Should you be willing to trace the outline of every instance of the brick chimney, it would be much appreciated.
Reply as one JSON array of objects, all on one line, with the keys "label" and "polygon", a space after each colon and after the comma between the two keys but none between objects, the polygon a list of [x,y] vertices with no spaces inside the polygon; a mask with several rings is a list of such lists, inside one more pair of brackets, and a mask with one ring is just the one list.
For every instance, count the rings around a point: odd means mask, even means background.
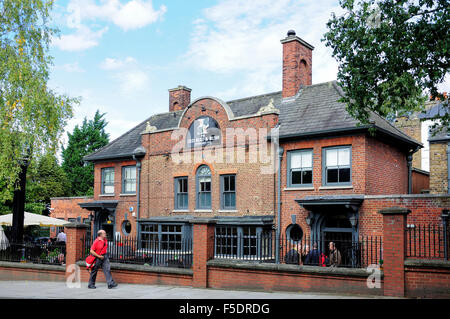
[{"label": "brick chimney", "polygon": [[281,40],[283,47],[283,72],[282,97],[285,98],[295,96],[299,90],[301,86],[312,85],[312,52],[314,47],[297,36],[294,30],[289,30],[286,38]]},{"label": "brick chimney", "polygon": [[169,110],[170,112],[175,111],[182,110],[189,106],[191,99],[191,89],[181,85],[176,88],[172,89],[169,89]]}]

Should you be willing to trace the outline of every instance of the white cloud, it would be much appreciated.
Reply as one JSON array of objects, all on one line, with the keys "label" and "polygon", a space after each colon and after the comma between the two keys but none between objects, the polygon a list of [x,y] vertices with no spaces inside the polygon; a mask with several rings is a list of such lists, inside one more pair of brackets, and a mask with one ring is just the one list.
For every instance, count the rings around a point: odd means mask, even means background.
[{"label": "white cloud", "polygon": [[121,60],[113,58],[106,58],[100,65],[101,68],[105,70],[116,70],[122,68],[127,64],[135,63],[136,61],[135,59],[131,57],[128,57],[123,60]]},{"label": "white cloud", "polygon": [[128,94],[148,90],[150,85],[150,80],[148,75],[143,67],[139,65],[138,61],[132,57],[126,57],[125,59],[107,58],[100,63],[100,68],[104,70],[113,72],[112,76],[115,80],[119,82],[121,93]]},{"label": "white cloud", "polygon": [[212,7],[204,10],[202,18],[194,21],[195,30],[191,36],[189,50],[185,57],[193,66],[209,71],[224,74],[243,74],[236,79],[236,87],[221,93],[230,96],[220,96],[224,98],[242,97],[243,95],[264,93],[281,89],[282,47],[279,40],[285,37],[288,29],[294,29],[299,37],[312,44],[316,48],[313,52],[313,82],[317,83],[336,79],[337,65],[330,52],[320,40],[326,30],[326,23],[330,17],[332,11],[341,12],[337,1],[331,0],[318,1],[268,0],[224,0]]},{"label": "white cloud", "polygon": [[62,20],[62,16],[65,16],[65,21],[68,28],[74,30],[74,33],[64,34],[59,38],[52,39],[52,44],[62,50],[67,51],[82,51],[97,46],[101,37],[108,30],[108,26],[102,28],[96,31],[92,31],[98,28],[98,23],[111,23],[126,31],[142,28],[161,19],[167,10],[166,6],[161,5],[159,9],[154,9],[151,0],[133,0],[123,3],[118,0],[102,0],[99,5],[96,0],[70,0],[64,13],[59,11],[55,14],[58,21]]},{"label": "white cloud", "polygon": [[147,25],[155,22],[162,17],[167,10],[166,6],[161,6],[159,10],[154,10],[151,1],[145,2],[146,1],[133,0],[122,6],[119,6],[115,14],[112,18],[113,22],[124,30],[129,30],[141,28]]},{"label": "white cloud", "polygon": [[101,4],[97,4],[97,1],[93,0],[71,0],[67,8],[71,13],[68,17],[68,23],[74,25],[81,23],[84,20],[101,20],[113,23],[124,30],[130,30],[142,28],[161,19],[167,10],[166,6],[161,5],[159,9],[154,9],[153,5],[151,0],[147,1],[143,0],[132,0],[123,4],[120,0],[111,0],[101,1]]},{"label": "white cloud", "polygon": [[99,40],[102,36],[108,29],[108,27],[103,28],[97,31],[93,31],[88,27],[83,25],[79,25],[75,32],[71,34],[65,34],[58,38],[52,38],[52,45],[53,45],[64,51],[81,51],[97,46]]},{"label": "white cloud", "polygon": [[80,67],[78,62],[74,62],[72,63],[68,63],[61,65],[57,65],[56,64],[55,69],[60,69],[66,72],[71,73],[84,73],[85,71],[84,69]]}]

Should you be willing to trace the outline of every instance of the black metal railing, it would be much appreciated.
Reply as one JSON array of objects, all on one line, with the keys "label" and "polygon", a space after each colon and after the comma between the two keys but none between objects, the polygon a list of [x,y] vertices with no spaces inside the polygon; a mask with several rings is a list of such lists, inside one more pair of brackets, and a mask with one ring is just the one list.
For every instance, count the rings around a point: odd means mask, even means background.
[{"label": "black metal railing", "polygon": [[[135,237],[127,237],[108,241],[107,251],[110,262],[116,263],[146,265],[162,267],[191,268],[193,260],[193,254],[192,239],[184,239],[179,241],[165,242],[158,240],[139,240]],[[82,259],[85,260],[90,253],[90,249],[93,243],[93,239],[86,237],[82,239],[84,246]]]},{"label": "black metal railing", "polygon": [[0,260],[3,261],[44,264],[59,265],[64,265],[66,256],[66,246],[65,242],[50,242],[46,243],[28,242],[0,241]]},{"label": "black metal railing", "polygon": [[405,231],[406,233],[406,257],[413,258],[440,259],[449,260],[450,242],[450,229],[441,224],[419,224],[417,225],[408,226]]},{"label": "black metal railing", "polygon": [[[326,267],[329,266],[359,268],[364,268],[370,265],[383,265],[383,245],[381,236],[367,236],[361,237],[357,240],[337,238],[322,238],[318,239],[305,236],[298,240],[293,240],[282,234],[279,238],[279,263],[303,265],[320,266]],[[276,246],[276,236],[275,232],[268,232],[254,235],[234,234],[229,234],[225,235],[216,233],[215,240],[215,258],[228,259],[232,259],[256,262],[275,263],[277,255]],[[331,246],[334,246],[336,250],[330,250]]]},{"label": "black metal railing", "polygon": [[360,237],[356,240],[339,238],[334,238],[330,239],[324,238],[317,239],[306,236],[299,241],[295,241],[284,236],[280,236],[280,263],[315,266],[328,267],[367,268],[370,265],[383,265],[383,251],[382,238],[379,236],[366,236]]}]

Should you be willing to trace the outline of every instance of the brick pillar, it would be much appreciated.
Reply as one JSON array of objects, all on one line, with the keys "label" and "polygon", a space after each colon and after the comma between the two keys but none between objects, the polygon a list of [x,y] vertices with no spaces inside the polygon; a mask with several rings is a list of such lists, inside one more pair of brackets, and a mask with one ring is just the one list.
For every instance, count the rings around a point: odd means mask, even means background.
[{"label": "brick pillar", "polygon": [[384,280],[384,295],[386,296],[405,297],[405,281],[404,264],[406,249],[406,235],[407,215],[411,212],[409,209],[397,207],[386,208],[378,212],[383,215],[383,258]]},{"label": "brick pillar", "polygon": [[213,258],[214,254],[214,247],[215,225],[216,221],[211,219],[199,219],[190,221],[193,225],[193,278],[192,287],[207,288],[208,284],[207,271],[207,261]]},{"label": "brick pillar", "polygon": [[66,269],[70,265],[74,264],[81,259],[83,250],[84,248],[84,244],[82,240],[86,235],[89,225],[78,223],[73,223],[65,226],[66,240]]}]

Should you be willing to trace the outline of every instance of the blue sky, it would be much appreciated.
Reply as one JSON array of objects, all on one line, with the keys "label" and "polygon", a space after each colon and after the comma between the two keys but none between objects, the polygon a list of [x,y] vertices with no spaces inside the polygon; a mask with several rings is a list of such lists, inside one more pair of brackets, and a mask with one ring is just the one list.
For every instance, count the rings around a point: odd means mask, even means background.
[{"label": "blue sky", "polygon": [[192,99],[202,96],[215,96],[225,101],[238,98],[281,90],[282,48],[280,42],[290,28],[296,30],[297,35],[313,45],[313,83],[335,80],[338,66],[331,55],[331,51],[320,41],[332,12],[342,13],[337,0],[194,0],[56,0],[52,23],[61,30],[60,38],[53,39],[50,54],[55,58],[50,85],[59,92],[82,98],[81,104],[75,108],[75,117],[68,122],[67,130],[72,131],[74,126],[81,123],[84,117],[92,118],[97,109],[106,114],[111,141],[154,114],[168,111],[168,90],[179,85],[184,85],[192,89]]}]

